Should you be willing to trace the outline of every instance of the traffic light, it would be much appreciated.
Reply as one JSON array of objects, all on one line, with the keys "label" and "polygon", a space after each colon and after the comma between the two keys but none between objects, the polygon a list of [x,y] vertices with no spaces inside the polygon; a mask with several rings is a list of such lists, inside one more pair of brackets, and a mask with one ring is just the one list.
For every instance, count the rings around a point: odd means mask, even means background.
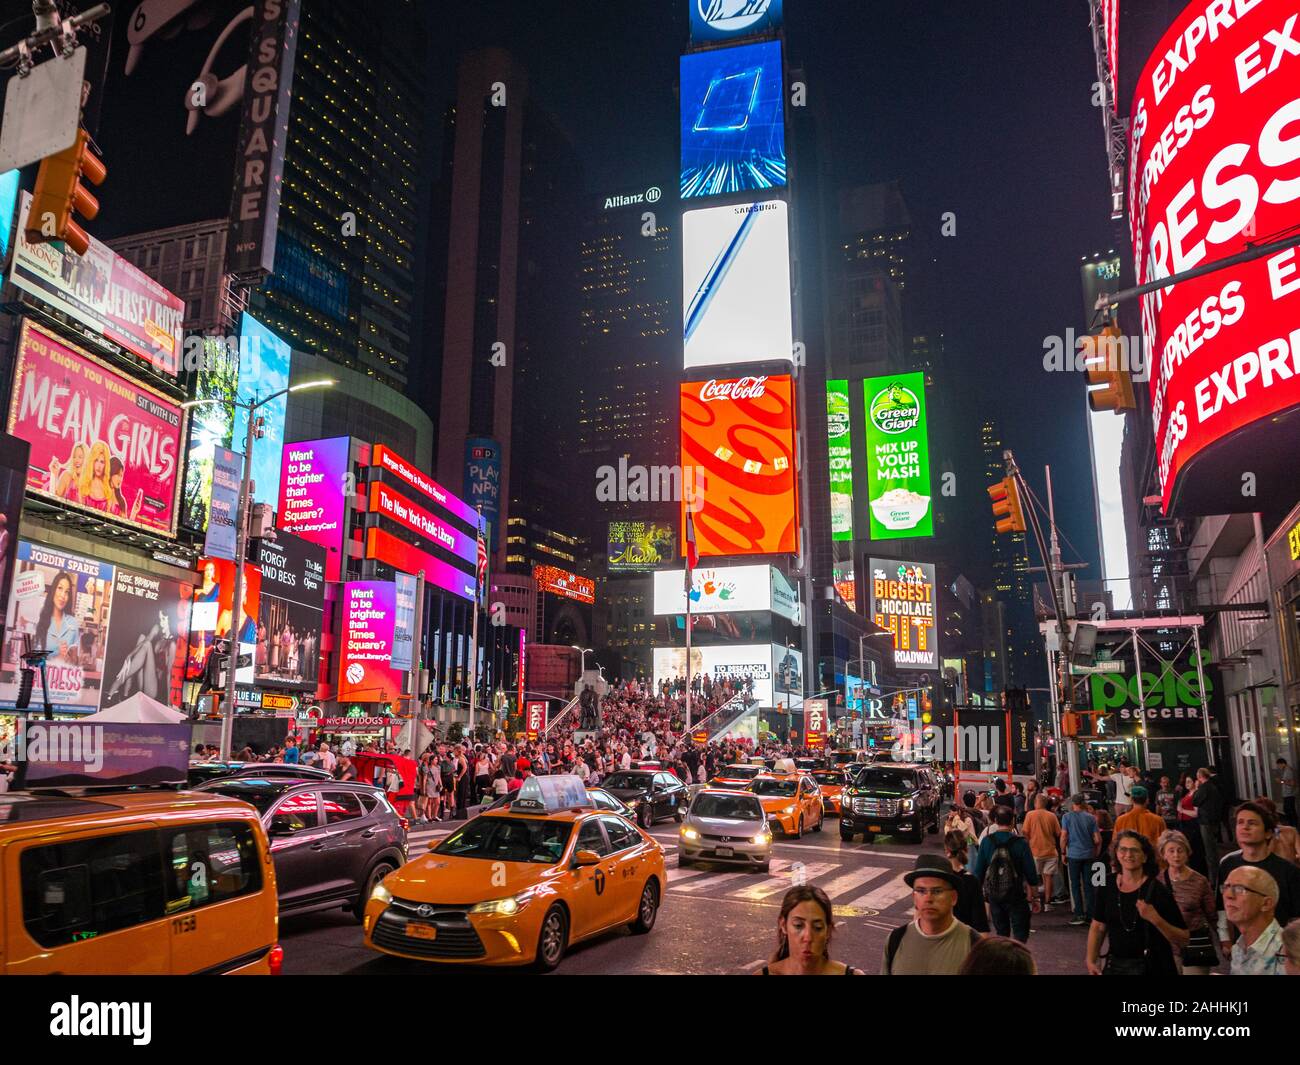
[{"label": "traffic light", "polygon": [[26,240],[32,244],[62,241],[81,257],[88,252],[90,237],[74,219],[74,213],[92,221],[99,212],[99,201],[82,183],[83,178],[95,187],[102,184],[107,174],[106,166],[91,150],[89,133],[79,128],[74,145],[41,161],[25,231]]},{"label": "traffic light", "polygon": [[996,532],[1000,534],[1008,532],[1026,532],[1026,526],[1016,477],[1009,477],[987,489],[992,501],[994,516],[999,519],[996,524]]},{"label": "traffic light", "polygon": [[1121,333],[1118,326],[1111,324],[1103,328],[1100,333],[1081,338],[1081,343],[1089,391],[1089,404],[1093,411],[1119,411],[1137,409],[1131,376],[1118,357],[1121,350]]}]

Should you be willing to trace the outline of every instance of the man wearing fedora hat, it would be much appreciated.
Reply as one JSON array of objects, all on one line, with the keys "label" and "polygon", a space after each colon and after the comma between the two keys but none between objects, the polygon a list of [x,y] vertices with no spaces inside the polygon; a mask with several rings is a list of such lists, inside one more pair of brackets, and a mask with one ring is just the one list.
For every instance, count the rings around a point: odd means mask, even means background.
[{"label": "man wearing fedora hat", "polygon": [[904,881],[912,890],[916,916],[912,923],[894,929],[888,938],[882,970],[883,975],[956,975],[975,941],[981,938],[980,934],[956,918],[953,912],[961,882],[959,876],[941,855],[921,854],[916,858],[914,869],[904,875]]}]

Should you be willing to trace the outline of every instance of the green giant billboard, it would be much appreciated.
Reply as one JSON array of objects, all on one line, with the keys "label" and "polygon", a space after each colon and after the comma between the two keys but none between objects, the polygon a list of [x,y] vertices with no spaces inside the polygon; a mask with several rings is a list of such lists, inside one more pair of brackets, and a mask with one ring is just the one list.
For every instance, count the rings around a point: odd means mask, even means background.
[{"label": "green giant billboard", "polygon": [[931,484],[923,374],[919,372],[870,378],[863,382],[866,416],[867,499],[872,541],[932,536],[933,532]]}]

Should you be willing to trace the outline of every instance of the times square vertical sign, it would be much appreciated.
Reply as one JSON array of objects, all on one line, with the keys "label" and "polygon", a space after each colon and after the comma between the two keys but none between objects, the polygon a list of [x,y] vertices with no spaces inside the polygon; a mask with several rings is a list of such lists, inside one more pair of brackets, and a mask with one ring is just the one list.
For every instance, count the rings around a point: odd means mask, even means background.
[{"label": "times square vertical sign", "polygon": [[277,228],[300,13],[299,0],[257,0],[253,5],[253,25],[239,138],[227,253],[227,272],[239,277],[251,275],[268,276],[274,272]]}]

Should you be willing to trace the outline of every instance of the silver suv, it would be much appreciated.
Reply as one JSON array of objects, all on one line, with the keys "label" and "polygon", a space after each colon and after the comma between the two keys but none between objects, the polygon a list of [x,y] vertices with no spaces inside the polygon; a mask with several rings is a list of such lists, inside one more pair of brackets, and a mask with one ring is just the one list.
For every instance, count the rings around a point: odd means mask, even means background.
[{"label": "silver suv", "polygon": [[694,796],[679,833],[679,867],[686,867],[697,861],[712,861],[736,863],[767,872],[770,866],[772,837],[761,802],[754,793],[705,787]]}]

